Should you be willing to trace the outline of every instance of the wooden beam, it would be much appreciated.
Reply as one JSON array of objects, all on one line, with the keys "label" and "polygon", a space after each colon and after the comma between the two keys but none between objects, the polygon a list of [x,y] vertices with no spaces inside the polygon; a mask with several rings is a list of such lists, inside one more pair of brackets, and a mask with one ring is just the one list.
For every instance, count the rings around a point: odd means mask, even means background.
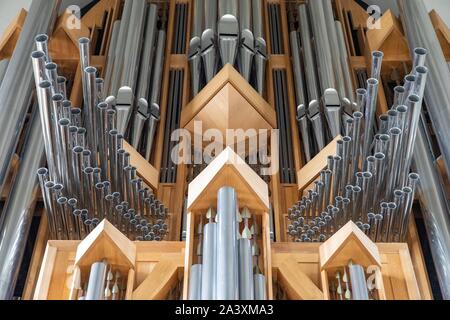
[{"label": "wooden beam", "polygon": [[323,300],[324,298],[323,292],[315,285],[309,277],[298,268],[297,263],[292,259],[286,259],[278,268],[278,281],[283,287],[286,291],[289,299],[296,300]]},{"label": "wooden beam", "polygon": [[165,299],[168,294],[175,283],[178,279],[178,267],[175,262],[168,260],[164,260],[157,263],[152,271],[144,281],[133,293],[133,300],[160,300]]}]

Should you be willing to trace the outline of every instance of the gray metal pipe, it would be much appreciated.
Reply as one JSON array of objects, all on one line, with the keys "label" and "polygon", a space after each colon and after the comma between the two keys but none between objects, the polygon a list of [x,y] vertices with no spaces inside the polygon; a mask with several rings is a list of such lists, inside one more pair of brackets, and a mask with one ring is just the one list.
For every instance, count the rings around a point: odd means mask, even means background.
[{"label": "gray metal pipe", "polygon": [[349,267],[349,271],[350,279],[352,290],[352,300],[369,300],[367,285],[364,270],[362,266],[350,263]]},{"label": "gray metal pipe", "polygon": [[9,64],[9,60],[7,59],[3,59],[5,60],[0,61],[0,87],[3,80],[7,70]]},{"label": "gray metal pipe", "polygon": [[[41,1],[35,0],[32,3],[16,46],[0,89],[0,112],[2,116],[0,119],[0,123],[3,133],[0,137],[0,173],[0,193],[2,192],[7,178],[12,160],[20,137],[19,133],[22,129],[30,102],[33,85],[33,71],[29,57],[34,47],[34,38],[39,34],[48,32],[52,27],[56,17],[60,1]],[[20,88],[19,92],[16,88]]]},{"label": "gray metal pipe", "polygon": [[155,104],[160,105],[160,97],[164,64],[165,49],[166,41],[166,32],[163,30],[159,30],[157,43],[153,75],[151,84],[152,84],[151,94],[150,96],[149,105]]},{"label": "gray metal pipe", "polygon": [[262,274],[257,273],[257,274],[254,275],[254,280],[255,296],[255,300],[267,300],[266,280],[265,276]]},{"label": "gray metal pipe", "polygon": [[418,190],[421,207],[435,268],[437,273],[442,295],[444,299],[450,299],[450,218],[449,214],[450,208],[438,171],[433,159],[431,149],[428,143],[426,125],[420,120],[413,159],[413,166],[421,178]]},{"label": "gray metal pipe", "polygon": [[13,184],[7,201],[1,215],[0,224],[0,300],[12,299],[21,264],[27,241],[29,231],[34,213],[34,209],[37,193],[37,180],[36,173],[43,161],[44,149],[44,144],[41,125],[39,118],[38,106],[34,105],[34,110],[30,128],[25,142],[18,174]]},{"label": "gray metal pipe", "polygon": [[99,262],[94,263],[91,267],[88,284],[85,300],[103,300],[104,294],[105,283],[107,270],[107,265],[105,261]]},{"label": "gray metal pipe", "polygon": [[252,245],[250,239],[242,238],[238,240],[239,260],[239,300],[254,300],[254,290],[253,267]]},{"label": "gray metal pipe", "polygon": [[237,232],[237,221],[236,217],[237,199],[236,193],[234,189],[230,187],[222,187],[218,192],[217,215],[218,220],[217,225],[217,256],[216,289],[215,298],[219,300],[237,300],[239,296],[238,263]]},{"label": "gray metal pipe", "polygon": [[210,222],[204,226],[203,235],[203,259],[201,293],[201,300],[211,300],[215,299],[216,268],[217,242],[216,243],[217,229],[217,223]]},{"label": "gray metal pipe", "polygon": [[108,51],[107,57],[107,61],[105,75],[105,92],[109,94],[110,93],[110,89],[113,72],[115,55],[117,48],[118,44],[118,40],[121,24],[121,22],[122,21],[118,20],[114,22],[112,30],[111,38]]},{"label": "gray metal pipe", "polygon": [[201,300],[201,296],[202,276],[202,264],[196,264],[191,266],[189,281],[188,300]]},{"label": "gray metal pipe", "polygon": [[450,128],[448,124],[450,121],[450,90],[447,89],[450,82],[450,73],[443,70],[447,70],[447,63],[427,10],[422,0],[397,0],[401,10],[401,16],[405,32],[408,39],[413,56],[413,49],[419,47],[428,49],[428,57],[425,65],[429,70],[429,74],[425,91],[424,97],[428,110],[446,166],[447,175],[450,176],[450,145],[448,142],[450,138]]}]

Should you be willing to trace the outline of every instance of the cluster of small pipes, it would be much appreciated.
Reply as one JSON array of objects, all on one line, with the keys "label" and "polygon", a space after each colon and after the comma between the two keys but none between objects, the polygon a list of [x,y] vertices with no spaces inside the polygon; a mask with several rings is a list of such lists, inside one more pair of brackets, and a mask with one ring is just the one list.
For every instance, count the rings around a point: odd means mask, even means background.
[{"label": "cluster of small pipes", "polygon": [[235,189],[228,187],[223,187],[218,191],[217,210],[217,216],[212,208],[208,210],[206,216],[208,223],[203,226],[202,221],[195,231],[198,237],[197,255],[197,263],[191,266],[189,289],[189,300],[263,300],[267,299],[266,290],[266,279],[259,266],[260,252],[258,242],[259,228],[255,217],[250,213],[249,209],[244,207],[240,213]]},{"label": "cluster of small pipes", "polygon": [[84,111],[72,107],[71,102],[67,100],[65,82],[58,76],[57,65],[51,61],[48,51],[48,37],[40,34],[36,39],[37,51],[32,53],[32,60],[48,167],[39,169],[38,175],[48,219],[50,232],[53,239],[69,240],[84,239],[103,219],[107,219],[132,240],[162,241],[168,231],[168,210],[153,194],[137,176],[137,168],[130,166],[130,154],[123,149],[123,137],[116,129],[116,108],[104,100],[103,79],[97,77],[97,70],[89,65],[89,39],[81,38],[79,42],[83,80]]},{"label": "cluster of small pipes", "polygon": [[375,285],[368,287],[367,282],[366,275],[362,266],[349,261],[348,265],[340,268],[335,272],[333,278],[329,279],[330,295],[331,300],[377,300],[378,298]]},{"label": "cluster of small pipes", "polygon": [[372,76],[367,82],[367,89],[357,89],[357,103],[359,111],[354,112],[352,117],[345,121],[345,136],[337,142],[337,155],[328,157],[328,167],[320,173],[320,179],[316,181],[314,189],[308,190],[308,195],[303,197],[288,213],[291,224],[288,231],[295,241],[304,242],[324,242],[347,222],[353,220],[374,242],[404,242],[419,176],[415,173],[409,173],[411,165],[417,131],[421,114],[423,97],[428,70],[424,65],[427,52],[424,48],[416,48],[411,75],[406,75],[404,86],[395,87],[395,99],[391,110],[379,117],[378,131],[373,139],[375,128],[375,116],[378,88],[378,82],[383,54],[379,52],[373,52]]},{"label": "cluster of small pipes", "polygon": [[255,0],[242,1],[234,0],[195,0],[193,8],[193,30],[189,50],[189,59],[191,74],[191,83],[192,95],[194,96],[202,89],[203,85],[209,82],[216,75],[219,65],[232,64],[233,66],[237,63],[241,74],[248,82],[252,82],[259,93],[264,95],[265,73],[266,63],[268,59],[266,43],[264,39],[262,17],[262,0]]},{"label": "cluster of small pipes", "polygon": [[113,267],[105,260],[92,264],[89,275],[88,281],[84,283],[78,291],[78,300],[125,300],[125,296],[127,279],[123,277],[119,270],[113,271]]}]

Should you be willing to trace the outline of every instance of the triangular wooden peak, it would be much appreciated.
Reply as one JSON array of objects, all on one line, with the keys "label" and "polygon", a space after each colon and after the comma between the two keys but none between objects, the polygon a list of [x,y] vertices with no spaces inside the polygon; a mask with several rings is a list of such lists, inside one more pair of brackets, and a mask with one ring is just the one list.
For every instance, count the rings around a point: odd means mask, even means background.
[{"label": "triangular wooden peak", "polygon": [[381,260],[377,245],[369,239],[352,221],[350,221],[328,240],[320,246],[319,250],[320,258],[321,271],[332,268],[346,266],[350,260],[354,263],[366,267],[374,265],[381,267]]},{"label": "triangular wooden peak", "polygon": [[256,213],[261,213],[268,212],[269,208],[269,194],[267,184],[246,164],[244,160],[237,155],[232,149],[228,147],[207,166],[189,185],[188,198],[188,202],[187,206],[189,212],[199,213],[217,205],[217,193],[220,188],[227,186],[235,188],[240,206],[245,206]]},{"label": "triangular wooden peak", "polygon": [[75,265],[81,268],[85,267],[89,267],[94,263],[106,259],[110,265],[119,266],[130,268],[134,268],[136,259],[136,245],[110,223],[106,220],[104,220],[80,243],[77,249],[75,260]]},{"label": "triangular wooden peak", "polygon": [[430,17],[438,38],[447,61],[450,61],[450,29],[445,23],[440,16],[434,9],[430,13]]},{"label": "triangular wooden peak", "polygon": [[227,64],[183,110],[181,117],[181,127],[194,132],[194,121],[202,121],[202,125],[203,131],[210,129],[216,129],[220,130],[225,138],[227,129],[241,129],[245,130],[250,129],[271,129],[276,128],[277,124],[275,111],[231,65]]},{"label": "triangular wooden peak", "polygon": [[25,9],[21,9],[17,16],[13,20],[8,26],[4,32],[0,41],[0,60],[7,59],[11,57],[23,27],[26,18],[28,13]]},{"label": "triangular wooden peak", "polygon": [[404,36],[402,27],[400,23],[390,10],[387,10],[380,19],[380,29],[371,29],[367,31],[367,41],[370,52],[377,50],[384,52],[384,61],[406,61],[410,60],[410,55],[408,43],[406,37]]}]

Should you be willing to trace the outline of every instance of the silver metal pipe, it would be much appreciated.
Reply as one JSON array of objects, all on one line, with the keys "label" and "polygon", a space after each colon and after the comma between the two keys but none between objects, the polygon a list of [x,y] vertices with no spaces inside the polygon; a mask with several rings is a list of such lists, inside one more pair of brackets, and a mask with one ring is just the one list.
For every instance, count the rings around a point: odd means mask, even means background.
[{"label": "silver metal pipe", "polygon": [[401,16],[405,32],[410,44],[411,51],[418,47],[426,48],[429,54],[426,65],[429,70],[429,74],[425,91],[424,97],[428,110],[446,166],[447,175],[450,175],[450,146],[448,142],[450,138],[450,129],[448,125],[450,121],[450,109],[442,106],[450,106],[450,90],[446,87],[450,81],[450,73],[443,70],[447,70],[447,64],[441,47],[427,10],[423,1],[415,0],[410,1],[398,0],[399,5],[401,9]]},{"label": "silver metal pipe", "polygon": [[341,22],[336,20],[335,23],[336,27],[337,39],[340,51],[340,63],[342,68],[343,74],[344,83],[346,90],[346,96],[353,104],[355,97],[355,92],[352,79],[350,67],[350,63],[347,49],[344,34],[343,28]]},{"label": "silver metal pipe", "polygon": [[47,34],[40,34],[35,37],[36,49],[38,51],[43,51],[46,57],[46,62],[51,62],[51,58],[49,54],[48,45],[49,38]]},{"label": "silver metal pipe", "polygon": [[189,281],[188,300],[201,300],[201,296],[202,276],[202,264],[196,264],[191,266]]},{"label": "silver metal pipe", "polygon": [[262,16],[263,18],[262,0],[252,0],[252,7],[253,33],[255,41],[255,53],[254,60],[255,64],[256,82],[256,89],[260,95],[263,95],[265,91],[266,73],[266,65],[268,58],[266,41],[264,40],[263,23]]},{"label": "silver metal pipe", "polygon": [[399,174],[398,170],[398,166],[401,160],[402,162],[401,156],[402,130],[394,126],[389,132],[391,140],[389,148],[389,152],[388,159],[389,157],[389,162],[387,170],[387,181],[385,189],[385,194],[384,198],[386,201],[392,198],[393,193],[395,189],[395,184],[397,180],[397,175]]},{"label": "silver metal pipe", "polygon": [[259,301],[263,300],[267,300],[266,280],[265,276],[262,274],[257,273],[257,274],[254,275],[254,280],[255,296],[255,300],[259,300]]},{"label": "silver metal pipe", "polygon": [[102,262],[98,262],[94,263],[91,267],[88,284],[85,300],[103,300],[104,294],[104,286],[106,278],[107,270],[107,265],[106,260]]},{"label": "silver metal pipe", "polygon": [[128,30],[130,27],[131,13],[133,5],[133,1],[125,1],[122,15],[121,19],[120,28],[117,41],[117,44],[115,48],[114,63],[112,71],[111,81],[109,85],[109,94],[113,96],[117,96],[124,68],[124,57],[128,35]]},{"label": "silver metal pipe", "polygon": [[216,291],[215,298],[219,300],[237,300],[239,296],[238,265],[237,234],[237,223],[236,219],[237,197],[234,189],[229,187],[223,187],[218,191],[217,216],[218,220],[217,225],[217,261],[216,284]]},{"label": "silver metal pipe", "polygon": [[0,300],[13,299],[14,291],[20,268],[33,216],[38,186],[36,174],[43,161],[44,151],[44,141],[42,135],[42,128],[39,118],[38,106],[34,105],[33,110],[34,110],[29,129],[23,148],[23,152],[17,175],[11,187],[9,196],[3,208],[0,220]]},{"label": "silver metal pipe", "polygon": [[0,87],[3,80],[7,70],[9,64],[9,60],[8,59],[4,59],[0,61]]},{"label": "silver metal pipe", "polygon": [[[132,104],[133,100],[133,94],[137,88],[136,87],[138,72],[140,67],[142,43],[145,26],[146,10],[147,4],[147,0],[134,0],[133,3],[130,16],[130,21],[131,23],[128,30],[124,55],[123,70],[122,78],[120,83],[121,87],[117,96],[118,104]],[[129,96],[128,92],[129,88],[132,91],[131,96]],[[125,87],[125,91],[121,90]]]},{"label": "silver metal pipe", "polygon": [[[332,64],[334,71],[336,88],[342,101],[344,101],[344,98],[351,99],[346,96],[346,92],[344,76],[342,66],[343,62],[342,62],[340,46],[338,42],[336,27],[332,5],[331,0],[322,0],[326,25],[328,39],[330,47],[330,53],[333,52],[333,58],[336,60]],[[347,61],[344,63],[348,65]]]},{"label": "silver metal pipe", "polygon": [[86,101],[87,105],[85,106],[84,115],[88,114],[88,118],[85,117],[85,126],[87,130],[88,144],[91,154],[92,158],[92,162],[96,164],[98,159],[97,154],[97,148],[98,144],[97,137],[97,126],[96,111],[95,113],[97,103],[95,93],[95,84],[97,69],[93,67],[87,67],[84,71],[85,76],[84,76],[86,83],[85,82],[86,92]]},{"label": "silver metal pipe", "polygon": [[238,261],[239,265],[238,272],[239,270],[239,300],[254,300],[254,290],[253,267],[252,245],[250,239],[242,238],[238,240],[238,247],[239,257]]},{"label": "silver metal pipe", "polygon": [[111,90],[111,82],[113,74],[115,56],[118,44],[118,39],[121,26],[121,22],[122,21],[118,20],[113,23],[113,24],[110,43],[109,46],[107,56],[107,61],[105,75],[105,91],[109,94],[111,93],[110,88]]},{"label": "silver metal pipe", "polygon": [[152,88],[149,102],[152,106],[155,102],[158,106],[160,103],[160,98],[162,79],[164,66],[164,62],[166,39],[166,33],[163,29],[158,32],[158,38],[156,46],[156,51],[154,67],[153,75],[152,80]]},{"label": "silver metal pipe", "polygon": [[150,113],[148,120],[146,138],[146,142],[145,157],[148,162],[149,160],[150,162],[153,149],[154,141],[156,133],[156,129],[160,120],[160,110],[159,105],[155,103],[151,106]]},{"label": "silver metal pipe", "polygon": [[[0,119],[0,126],[4,132],[0,138],[0,173],[0,193],[3,189],[9,172],[10,167],[20,135],[18,133],[22,128],[30,102],[33,85],[33,71],[29,57],[30,52],[32,52],[34,44],[34,39],[37,34],[45,33],[49,31],[55,21],[60,1],[39,1],[35,0],[32,3],[20,35],[13,53],[5,76],[0,88],[0,112],[2,116]],[[16,90],[20,87],[20,91]]]},{"label": "silver metal pipe", "polygon": [[379,82],[374,78],[370,78],[367,82],[367,93],[365,110],[364,115],[365,113],[365,123],[364,138],[362,155],[362,159],[366,159],[369,154],[371,145],[373,140],[373,129],[375,120],[375,116],[377,99]]},{"label": "silver metal pipe", "polygon": [[380,79],[381,71],[382,67],[382,63],[384,55],[384,53],[380,51],[376,51],[372,52],[372,57],[371,74],[371,78],[375,79],[379,81]]},{"label": "silver metal pipe", "polygon": [[[239,43],[239,23],[236,16],[232,14],[228,13],[220,14],[220,4],[219,6],[219,20],[217,28],[218,32],[219,51],[222,63],[224,65],[228,64],[235,65],[235,61],[237,56]],[[224,1],[219,0],[219,4]],[[229,3],[231,1],[225,1],[225,3]]]},{"label": "silver metal pipe", "polygon": [[369,300],[367,284],[363,267],[360,265],[350,263],[349,268],[349,272],[352,291],[352,300]]},{"label": "silver metal pipe", "polygon": [[303,56],[305,68],[305,74],[306,84],[308,96],[310,102],[314,100],[319,101],[320,95],[317,86],[318,81],[317,78],[314,58],[313,51],[311,45],[311,33],[309,25],[309,19],[306,4],[301,4],[298,8],[300,29],[300,33],[301,39]]},{"label": "silver metal pipe", "polygon": [[140,69],[139,70],[138,87],[136,91],[136,98],[138,99],[143,98],[147,100],[150,98],[149,95],[150,82],[153,68],[154,56],[154,49],[156,41],[157,32],[157,10],[158,8],[156,4],[149,4],[146,21],[145,35],[143,40],[144,42],[141,57]]},{"label": "silver metal pipe", "polygon": [[354,173],[357,172],[360,166],[361,142],[361,134],[363,122],[363,113],[358,111],[353,113],[353,127],[351,139],[352,139],[352,149],[351,153],[352,155],[349,182],[354,184]]},{"label": "silver metal pipe", "polygon": [[201,300],[211,300],[215,299],[216,267],[216,262],[217,246],[216,239],[217,223],[210,222],[204,226],[203,235],[203,264],[202,273]]}]

